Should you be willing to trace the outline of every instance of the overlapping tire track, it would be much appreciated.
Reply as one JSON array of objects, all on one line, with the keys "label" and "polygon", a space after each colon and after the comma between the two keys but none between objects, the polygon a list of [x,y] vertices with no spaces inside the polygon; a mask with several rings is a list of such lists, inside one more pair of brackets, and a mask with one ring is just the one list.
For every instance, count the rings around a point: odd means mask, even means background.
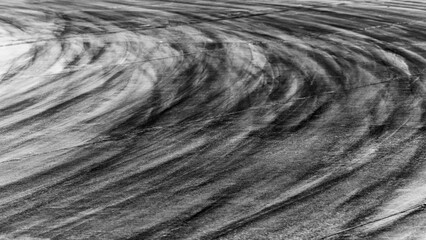
[{"label": "overlapping tire track", "polygon": [[[314,239],[341,232],[331,237],[358,239],[372,238],[419,239],[424,235],[420,227],[422,211],[406,211],[425,200],[422,177],[424,173],[425,71],[426,56],[424,7],[422,3],[365,2],[349,1],[342,2],[296,1],[289,3],[251,3],[221,2],[105,1],[41,2],[21,1],[13,5],[7,1],[2,6],[0,50],[6,58],[1,59],[0,100],[0,232],[9,238],[25,236],[54,239]],[[365,225],[399,211],[408,213]]]}]

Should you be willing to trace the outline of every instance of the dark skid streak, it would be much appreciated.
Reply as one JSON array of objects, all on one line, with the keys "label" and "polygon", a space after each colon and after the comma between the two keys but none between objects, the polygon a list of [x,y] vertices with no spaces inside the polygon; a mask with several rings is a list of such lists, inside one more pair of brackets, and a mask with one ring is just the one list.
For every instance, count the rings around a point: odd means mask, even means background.
[{"label": "dark skid streak", "polygon": [[295,1],[162,1],[4,0],[0,5],[0,239],[204,239],[254,240],[264,239],[424,239],[426,213],[423,209],[426,199],[425,130],[426,110],[426,4],[421,1],[341,1],[335,0]]}]

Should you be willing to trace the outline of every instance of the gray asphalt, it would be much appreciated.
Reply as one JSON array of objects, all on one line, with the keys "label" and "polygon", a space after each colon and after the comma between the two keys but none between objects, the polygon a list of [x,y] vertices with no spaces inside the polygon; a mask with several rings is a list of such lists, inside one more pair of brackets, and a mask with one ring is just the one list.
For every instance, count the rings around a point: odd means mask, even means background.
[{"label": "gray asphalt", "polygon": [[424,205],[426,201],[426,135],[426,3],[419,1],[204,1],[139,1],[75,0],[40,1],[7,0],[0,2],[0,239],[220,239],[225,240],[296,239],[423,239],[426,234]]}]

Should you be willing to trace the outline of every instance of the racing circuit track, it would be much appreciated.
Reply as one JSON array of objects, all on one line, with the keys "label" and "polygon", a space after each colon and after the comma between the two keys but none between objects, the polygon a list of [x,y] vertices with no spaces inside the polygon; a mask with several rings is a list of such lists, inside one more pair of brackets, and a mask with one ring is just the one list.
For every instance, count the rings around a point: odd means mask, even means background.
[{"label": "racing circuit track", "polygon": [[229,240],[422,239],[426,236],[426,127],[426,3],[421,1],[349,0],[284,1],[272,0],[251,1],[233,0],[210,1],[112,0],[3,0],[0,4],[0,239],[98,239],[143,240],[147,239]]}]

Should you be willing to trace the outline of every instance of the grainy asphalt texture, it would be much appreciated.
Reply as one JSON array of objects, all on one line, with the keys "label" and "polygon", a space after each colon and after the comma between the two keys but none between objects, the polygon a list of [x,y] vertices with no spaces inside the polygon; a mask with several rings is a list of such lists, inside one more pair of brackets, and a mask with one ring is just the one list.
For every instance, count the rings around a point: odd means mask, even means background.
[{"label": "grainy asphalt texture", "polygon": [[321,239],[425,239],[426,213],[421,207],[426,199],[426,135],[426,3],[421,1],[273,1],[221,1],[69,0],[42,1],[5,0],[0,2],[0,239],[129,239],[253,240],[264,239],[302,240]]}]

